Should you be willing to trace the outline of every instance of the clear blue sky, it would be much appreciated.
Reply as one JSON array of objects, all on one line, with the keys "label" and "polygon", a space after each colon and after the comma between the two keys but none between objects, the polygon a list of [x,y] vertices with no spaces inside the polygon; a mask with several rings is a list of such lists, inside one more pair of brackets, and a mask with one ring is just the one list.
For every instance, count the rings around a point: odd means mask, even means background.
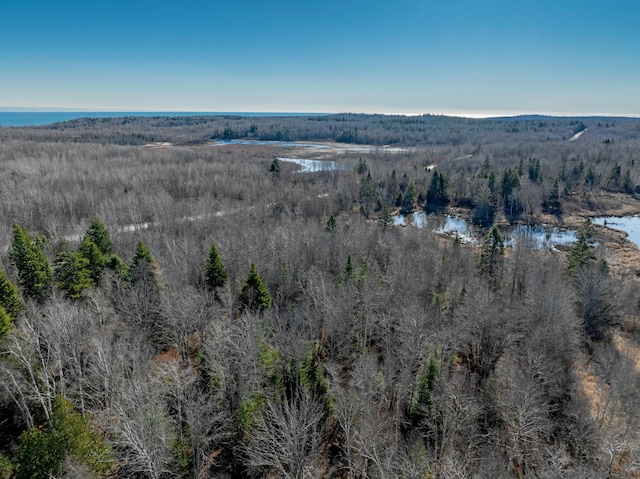
[{"label": "clear blue sky", "polygon": [[301,1],[275,0],[141,1],[131,0],[0,0],[0,108],[189,111],[272,111],[490,114],[494,113],[625,114],[640,116],[640,1],[636,0],[415,0]]}]

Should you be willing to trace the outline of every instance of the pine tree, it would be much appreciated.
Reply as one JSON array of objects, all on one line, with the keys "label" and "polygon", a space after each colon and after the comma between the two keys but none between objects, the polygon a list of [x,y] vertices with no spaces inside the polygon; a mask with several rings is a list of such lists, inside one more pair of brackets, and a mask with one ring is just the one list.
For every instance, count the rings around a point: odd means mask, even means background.
[{"label": "pine tree", "polygon": [[212,244],[209,256],[205,264],[205,278],[207,286],[212,290],[216,290],[218,288],[224,287],[227,282],[228,275],[226,271],[220,254],[215,244]]},{"label": "pine tree", "polygon": [[86,233],[86,237],[96,245],[105,258],[109,257],[114,251],[113,244],[109,232],[103,223],[99,219],[98,217],[94,215]]},{"label": "pine tree", "polygon": [[14,223],[14,238],[11,251],[9,256],[18,271],[18,281],[23,290],[25,296],[39,300],[43,300],[46,296],[52,278],[50,265],[43,253],[24,228]]},{"label": "pine tree", "polygon": [[8,315],[14,320],[15,320],[18,314],[23,308],[24,306],[19,296],[17,288],[8,278],[4,272],[0,268],[0,304]]},{"label": "pine tree", "polygon": [[242,287],[240,298],[241,309],[247,308],[252,311],[263,311],[272,306],[272,299],[268,290],[262,279],[258,273],[254,263],[251,263],[251,266],[248,277]]},{"label": "pine tree", "polygon": [[98,285],[100,275],[106,264],[106,258],[95,243],[90,238],[86,234],[83,240],[79,247],[79,254],[88,261],[88,269],[90,272],[90,276],[94,283]]}]

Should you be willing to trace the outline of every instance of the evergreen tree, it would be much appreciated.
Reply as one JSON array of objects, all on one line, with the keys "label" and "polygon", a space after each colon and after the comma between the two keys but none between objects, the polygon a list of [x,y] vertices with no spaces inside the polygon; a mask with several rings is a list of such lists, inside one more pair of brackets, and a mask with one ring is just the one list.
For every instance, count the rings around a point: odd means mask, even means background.
[{"label": "evergreen tree", "polygon": [[130,268],[120,257],[113,253],[106,261],[106,266],[113,270],[115,273],[117,278],[123,283],[128,284],[131,280]]},{"label": "evergreen tree", "polygon": [[376,193],[375,185],[369,172],[362,182],[359,193],[359,200],[361,204],[361,210],[367,218],[368,218],[371,213],[371,209],[375,199]]},{"label": "evergreen tree", "polygon": [[39,300],[43,300],[46,296],[52,278],[50,265],[43,253],[24,228],[16,224],[13,225],[14,236],[11,253],[8,255],[18,271],[18,283],[22,287],[25,296]]},{"label": "evergreen tree", "polygon": [[111,449],[97,430],[92,426],[89,415],[83,415],[75,411],[70,401],[59,395],[54,398],[53,411],[50,420],[43,426],[24,432],[20,435],[17,459],[16,479],[43,479],[62,476],[65,458],[70,457],[87,467],[93,477],[103,476],[113,467],[114,461]]},{"label": "evergreen tree", "polygon": [[109,257],[114,251],[113,244],[109,232],[103,223],[99,219],[98,217],[94,215],[86,233],[86,237],[96,245],[105,258]]},{"label": "evergreen tree", "polygon": [[499,285],[501,273],[501,260],[504,253],[504,241],[497,225],[494,224],[490,231],[486,236],[481,247],[481,254],[477,265],[480,273],[488,275],[491,281],[492,286],[496,287]]},{"label": "evergreen tree", "polygon": [[447,192],[448,182],[448,178],[443,174],[438,173],[438,171],[434,171],[431,179],[429,188],[427,192],[427,205],[429,208],[434,207],[445,207],[449,202],[449,197]]},{"label": "evergreen tree", "polygon": [[82,296],[82,291],[94,285],[89,268],[89,260],[84,257],[78,252],[67,251],[63,249],[57,255],[54,265],[54,278],[59,289],[65,292],[66,296],[71,299],[78,299]]},{"label": "evergreen tree", "polygon": [[205,264],[205,278],[207,286],[214,291],[218,288],[224,287],[227,282],[227,274],[220,254],[215,244],[212,244],[209,256]]},{"label": "evergreen tree", "polygon": [[355,277],[355,268],[352,261],[351,255],[349,254],[347,258],[347,260],[343,273],[343,275],[345,279],[349,279]]},{"label": "evergreen tree", "polygon": [[388,227],[393,225],[394,223],[393,217],[390,210],[389,206],[385,203],[382,207],[380,214],[380,221],[386,230],[387,226]]},{"label": "evergreen tree", "polygon": [[415,185],[413,181],[409,181],[404,191],[402,199],[402,213],[409,213],[413,211],[417,197],[418,196],[416,190]]},{"label": "evergreen tree", "polygon": [[326,224],[326,228],[325,226],[326,231],[333,233],[337,231],[337,222],[335,217],[332,213],[329,219]]},{"label": "evergreen tree", "polygon": [[17,288],[8,278],[5,273],[5,272],[0,269],[0,304],[11,319],[15,320],[18,314],[23,308],[24,306],[19,296]]},{"label": "evergreen tree", "polygon": [[278,158],[274,158],[271,164],[270,169],[269,171],[272,173],[273,177],[278,178],[280,175],[280,162]]},{"label": "evergreen tree", "polygon": [[567,269],[570,274],[574,274],[578,269],[596,258],[595,257],[589,246],[589,240],[591,237],[591,225],[590,220],[587,219],[585,223],[578,233],[578,238],[576,244],[572,246],[567,256]]},{"label": "evergreen tree", "polygon": [[12,319],[2,306],[0,304],[0,343],[6,335],[12,328]]},{"label": "evergreen tree", "polygon": [[90,272],[90,276],[94,283],[98,285],[100,275],[106,264],[106,259],[105,257],[97,245],[86,234],[83,240],[79,247],[79,252],[83,258],[85,258],[88,262],[88,269]]},{"label": "evergreen tree", "polygon": [[240,298],[241,309],[247,308],[252,311],[262,311],[272,306],[272,299],[268,290],[262,279],[258,273],[254,263],[251,263],[251,267],[247,279],[242,287]]},{"label": "evergreen tree", "polygon": [[150,280],[154,283],[156,283],[155,278],[156,262],[147,246],[141,241],[139,241],[136,246],[135,252],[131,262],[130,268],[131,282],[134,284],[140,281],[146,281]]}]

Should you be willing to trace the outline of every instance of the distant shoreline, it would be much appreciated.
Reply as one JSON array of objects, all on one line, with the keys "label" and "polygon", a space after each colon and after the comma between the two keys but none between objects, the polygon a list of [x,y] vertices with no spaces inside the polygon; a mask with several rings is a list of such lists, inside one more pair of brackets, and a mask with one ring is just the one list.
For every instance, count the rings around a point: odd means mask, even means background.
[{"label": "distant shoreline", "polygon": [[332,113],[296,112],[169,112],[151,112],[135,111],[131,112],[121,111],[108,111],[104,112],[94,111],[13,111],[0,111],[0,127],[17,127],[40,126],[83,118],[109,118],[132,117],[180,117],[203,116],[225,116],[248,117],[297,117],[329,115]]}]

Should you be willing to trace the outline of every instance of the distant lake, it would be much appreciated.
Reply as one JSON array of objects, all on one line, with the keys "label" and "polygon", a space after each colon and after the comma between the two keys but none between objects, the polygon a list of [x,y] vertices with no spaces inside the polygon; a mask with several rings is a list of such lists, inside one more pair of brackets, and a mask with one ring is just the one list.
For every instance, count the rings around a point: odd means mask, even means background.
[{"label": "distant lake", "polygon": [[200,116],[230,116],[253,117],[278,117],[317,116],[328,115],[328,113],[294,113],[272,112],[114,112],[37,112],[33,111],[25,112],[8,112],[0,111],[0,127],[10,127],[37,126],[72,120],[82,118],[113,118],[137,116],[138,117],[177,117]]}]

